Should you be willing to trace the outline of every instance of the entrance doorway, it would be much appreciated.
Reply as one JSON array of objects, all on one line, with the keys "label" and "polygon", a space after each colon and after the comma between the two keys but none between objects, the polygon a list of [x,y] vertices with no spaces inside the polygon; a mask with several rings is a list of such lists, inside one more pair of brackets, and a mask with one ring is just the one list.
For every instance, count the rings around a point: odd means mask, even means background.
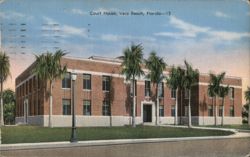
[{"label": "entrance doorway", "polygon": [[143,107],[143,122],[152,122],[152,105],[150,104],[144,104]]}]

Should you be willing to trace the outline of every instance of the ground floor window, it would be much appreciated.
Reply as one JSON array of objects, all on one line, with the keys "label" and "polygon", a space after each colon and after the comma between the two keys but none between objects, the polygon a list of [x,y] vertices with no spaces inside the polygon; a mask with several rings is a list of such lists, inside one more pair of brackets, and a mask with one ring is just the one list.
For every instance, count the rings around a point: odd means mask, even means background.
[{"label": "ground floor window", "polygon": [[234,117],[234,106],[230,106],[230,117]]},{"label": "ground floor window", "polygon": [[222,117],[223,113],[223,106],[221,104],[219,107],[219,116]]},{"label": "ground floor window", "polygon": [[160,117],[164,117],[164,105],[160,105],[159,108],[159,115]]},{"label": "ground floor window", "polygon": [[171,108],[171,116],[174,117],[175,115],[175,105],[172,105]]},{"label": "ground floor window", "polygon": [[71,100],[69,99],[64,99],[62,100],[63,110],[63,115],[71,115]]},{"label": "ground floor window", "polygon": [[210,105],[208,107],[208,116],[213,116],[213,107],[214,106]]},{"label": "ground floor window", "polygon": [[102,109],[104,117],[105,116],[109,116],[110,114],[110,102],[105,100],[104,99]]},{"label": "ground floor window", "polygon": [[83,103],[83,115],[91,115],[91,101],[89,100],[84,100]]}]

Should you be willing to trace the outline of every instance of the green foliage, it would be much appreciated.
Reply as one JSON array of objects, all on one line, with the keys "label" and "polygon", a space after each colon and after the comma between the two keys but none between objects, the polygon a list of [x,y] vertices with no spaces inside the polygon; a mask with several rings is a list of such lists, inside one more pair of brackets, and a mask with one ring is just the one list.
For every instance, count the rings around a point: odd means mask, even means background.
[{"label": "green foliage", "polygon": [[[223,73],[216,75],[212,73],[210,73],[210,83],[208,87],[208,92],[209,96],[214,97],[217,95],[219,95],[222,90],[228,90],[226,89],[222,89],[221,84],[225,77],[225,72],[221,72]],[[226,94],[225,92],[224,94]]]},{"label": "green foliage", "polygon": [[5,124],[14,124],[15,122],[15,95],[14,91],[10,90],[12,89],[8,89],[3,91],[3,95],[4,111],[4,120]]},{"label": "green foliage", "polygon": [[250,88],[249,86],[245,92],[245,96],[246,102],[247,100],[250,104]]},{"label": "green foliage", "polygon": [[1,83],[5,81],[6,80],[9,75],[10,77],[10,66],[9,57],[5,54],[7,53],[1,52],[0,53],[0,81]]},{"label": "green foliage", "polygon": [[179,67],[175,68],[177,67],[172,67],[170,71],[169,77],[166,78],[167,84],[170,88],[177,89],[177,88],[182,89],[184,88],[185,71],[181,68]]},{"label": "green foliage", "polygon": [[193,69],[193,68],[186,60],[184,61],[185,65],[185,69],[186,67],[185,72],[184,87],[187,89],[192,89],[190,88],[198,82],[199,73],[198,69]]},{"label": "green foliage", "polygon": [[242,122],[244,123],[248,123],[249,109],[249,104],[247,103],[243,106],[242,111]]}]

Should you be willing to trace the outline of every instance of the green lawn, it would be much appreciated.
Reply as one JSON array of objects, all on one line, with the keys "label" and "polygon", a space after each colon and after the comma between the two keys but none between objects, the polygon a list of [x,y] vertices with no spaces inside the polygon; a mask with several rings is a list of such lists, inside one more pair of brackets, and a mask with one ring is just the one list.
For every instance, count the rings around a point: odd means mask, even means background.
[{"label": "green lawn", "polygon": [[210,127],[224,128],[238,129],[243,130],[250,130],[250,126],[247,124],[243,124],[241,125],[228,125],[220,126],[222,125],[215,126],[211,125],[213,126],[207,126]]},{"label": "green lawn", "polygon": [[[135,128],[128,126],[123,127],[85,127],[77,128],[77,136],[79,141],[90,140],[118,139],[130,139],[153,138],[161,138],[178,137],[213,136],[220,136],[233,134],[231,132],[223,131],[208,130],[204,130],[181,128],[164,127],[148,126],[138,126]],[[42,142],[65,141],[69,141],[71,132],[71,128],[52,128],[33,126],[8,126],[2,127],[2,144],[17,143]]]}]

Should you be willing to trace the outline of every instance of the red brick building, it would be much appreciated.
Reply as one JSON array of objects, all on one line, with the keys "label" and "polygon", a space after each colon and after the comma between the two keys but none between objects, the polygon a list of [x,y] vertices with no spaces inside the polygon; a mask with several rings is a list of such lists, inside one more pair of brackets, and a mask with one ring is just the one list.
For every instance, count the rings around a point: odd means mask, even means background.
[{"label": "red brick building", "polygon": [[[63,80],[56,80],[53,87],[53,93],[52,126],[71,126],[71,85],[70,72],[77,73],[76,86],[76,103],[76,126],[94,126],[125,125],[131,123],[131,111],[132,99],[130,95],[130,84],[121,73],[121,61],[117,59],[104,58],[100,57],[91,57],[88,59],[66,57],[62,59],[62,64],[67,64],[68,73]],[[44,126],[48,126],[49,104],[49,97],[47,91],[49,91],[49,87],[47,83],[38,79],[32,72],[34,63],[16,78],[16,123],[23,123],[34,124]],[[209,74],[200,74],[199,79],[199,83],[193,87],[191,96],[192,120],[193,124],[205,125],[214,124],[214,112],[212,102],[212,98],[208,96],[207,92],[209,81]],[[155,89],[150,81],[144,77],[137,78],[136,87],[136,124],[155,123],[155,104],[154,97]],[[223,83],[225,85],[229,84],[231,89],[228,96],[225,97],[225,117],[224,124],[240,124],[242,119],[241,117],[242,101],[242,83],[241,78],[231,77],[226,77]],[[175,91],[171,90],[166,84],[166,82],[162,82],[160,90],[160,106],[159,111],[160,115],[159,124],[173,124],[174,122],[176,96]],[[178,95],[178,121],[182,123],[187,122],[187,113],[188,97],[187,92],[184,91]],[[220,125],[222,112],[221,98],[216,99],[218,117],[217,120]],[[163,74],[168,75],[169,67]],[[148,70],[144,69],[145,73]],[[183,105],[181,107],[181,100]]]}]

